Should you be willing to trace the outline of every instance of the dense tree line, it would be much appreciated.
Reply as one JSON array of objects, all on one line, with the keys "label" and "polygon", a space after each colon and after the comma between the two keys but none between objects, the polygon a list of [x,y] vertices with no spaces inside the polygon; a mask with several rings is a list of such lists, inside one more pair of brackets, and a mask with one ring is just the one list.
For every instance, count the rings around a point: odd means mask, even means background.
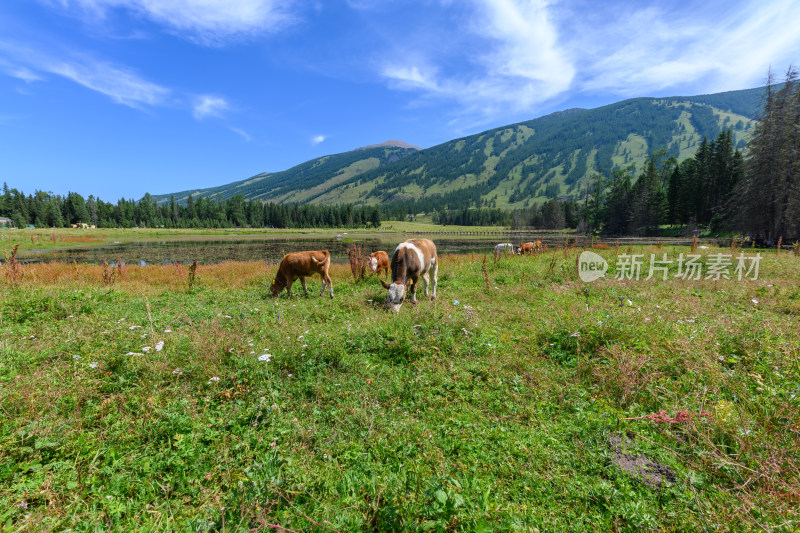
[{"label": "dense tree line", "polygon": [[710,142],[704,138],[694,156],[680,163],[664,149],[657,151],[648,158],[639,176],[635,180],[632,167],[614,170],[609,177],[596,174],[587,187],[582,208],[582,221],[588,231],[610,234],[657,235],[661,225],[708,225],[715,231],[722,229],[728,219],[735,191],[743,179],[744,161],[741,152],[733,146],[733,137],[729,129]]},{"label": "dense tree line", "polygon": [[0,216],[12,219],[17,227],[32,225],[39,227],[68,227],[73,224],[87,224],[99,227],[155,227],[178,228],[223,227],[352,227],[380,227],[382,219],[381,209],[376,206],[355,207],[351,205],[331,206],[307,204],[279,204],[245,200],[241,194],[227,199],[197,197],[189,197],[186,204],[179,204],[173,199],[160,205],[148,193],[139,201],[121,199],[115,204],[105,202],[92,196],[85,199],[78,193],[70,192],[66,197],[42,191],[27,195],[4,184],[3,193],[0,197]]},{"label": "dense tree line", "polygon": [[797,71],[792,67],[788,67],[783,85],[777,85],[774,73],[770,71],[767,77],[767,85],[754,134],[748,145],[748,155],[745,162],[744,178],[737,189],[729,211],[729,216],[732,226],[751,235],[755,239],[771,244],[782,238],[786,241],[800,237],[800,175],[798,146],[800,142],[800,88]]}]

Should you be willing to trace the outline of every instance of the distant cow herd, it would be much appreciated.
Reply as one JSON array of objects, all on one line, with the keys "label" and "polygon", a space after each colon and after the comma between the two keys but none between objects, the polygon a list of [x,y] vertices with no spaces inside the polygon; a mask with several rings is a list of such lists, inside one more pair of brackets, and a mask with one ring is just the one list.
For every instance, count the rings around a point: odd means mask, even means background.
[{"label": "distant cow herd", "polygon": [[[388,290],[385,302],[386,309],[398,313],[404,300],[416,305],[416,288],[420,277],[425,283],[425,295],[435,299],[438,277],[438,266],[439,260],[436,246],[430,239],[422,239],[410,239],[398,245],[393,254],[391,260],[385,251],[376,251],[369,255],[369,265],[371,272],[379,275],[388,274],[391,268],[391,283],[381,280],[381,284]],[[288,296],[291,296],[291,288],[294,281],[299,279],[305,294],[308,294],[305,278],[318,273],[322,281],[321,297],[328,287],[330,298],[333,298],[332,281],[329,274],[330,254],[328,250],[289,253],[283,257],[271,285],[272,296],[278,296],[285,288]],[[510,243],[500,243],[495,246],[494,253],[495,258],[505,255],[529,255],[541,253],[542,249],[541,240],[514,245]]]}]

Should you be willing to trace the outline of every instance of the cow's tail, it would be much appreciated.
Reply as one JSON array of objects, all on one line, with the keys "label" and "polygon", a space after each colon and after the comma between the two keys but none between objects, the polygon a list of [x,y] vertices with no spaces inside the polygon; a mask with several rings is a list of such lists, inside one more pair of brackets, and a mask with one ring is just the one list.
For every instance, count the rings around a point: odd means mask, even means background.
[{"label": "cow's tail", "polygon": [[327,266],[330,264],[330,254],[328,250],[323,250],[319,252],[323,254],[323,259],[321,260],[317,259],[313,254],[311,258],[314,263],[322,265]]}]

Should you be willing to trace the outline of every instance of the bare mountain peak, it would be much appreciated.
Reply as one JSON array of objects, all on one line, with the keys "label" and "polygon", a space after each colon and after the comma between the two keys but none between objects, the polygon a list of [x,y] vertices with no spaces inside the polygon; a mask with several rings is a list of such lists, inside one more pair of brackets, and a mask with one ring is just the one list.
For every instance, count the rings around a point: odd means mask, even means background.
[{"label": "bare mountain peak", "polygon": [[357,149],[358,150],[368,149],[382,147],[396,147],[408,149],[420,150],[423,148],[413,145],[409,144],[399,140],[390,140],[377,144],[365,146]]}]

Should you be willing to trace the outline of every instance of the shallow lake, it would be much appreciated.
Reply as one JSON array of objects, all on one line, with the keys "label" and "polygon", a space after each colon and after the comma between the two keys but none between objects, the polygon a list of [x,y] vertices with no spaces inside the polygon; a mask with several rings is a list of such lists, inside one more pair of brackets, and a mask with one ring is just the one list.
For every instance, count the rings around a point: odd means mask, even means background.
[{"label": "shallow lake", "polygon": [[[187,264],[195,260],[202,264],[210,264],[228,261],[263,261],[276,264],[287,253],[298,251],[328,249],[331,253],[332,262],[339,263],[348,263],[347,250],[356,245],[364,247],[366,253],[384,249],[389,255],[399,243],[411,238],[422,237],[415,235],[343,235],[339,239],[334,233],[328,237],[317,235],[306,237],[301,235],[281,237],[254,236],[250,238],[243,237],[143,239],[115,243],[107,246],[79,247],[51,251],[31,252],[20,256],[20,260],[49,262],[56,261],[101,264],[105,261],[112,265],[120,260],[127,264],[163,264],[177,262]],[[550,246],[563,245],[565,238],[574,244],[574,236],[536,233],[515,233],[484,235],[467,234],[425,235],[435,241],[439,254],[458,253],[491,254],[495,244],[502,242],[518,243],[540,240]],[[627,238],[619,239],[620,245],[654,243],[654,239]],[[665,244],[689,244],[685,239],[660,239]],[[617,239],[609,239],[604,242],[613,246]],[[579,237],[579,245],[583,246],[584,238]]]}]

